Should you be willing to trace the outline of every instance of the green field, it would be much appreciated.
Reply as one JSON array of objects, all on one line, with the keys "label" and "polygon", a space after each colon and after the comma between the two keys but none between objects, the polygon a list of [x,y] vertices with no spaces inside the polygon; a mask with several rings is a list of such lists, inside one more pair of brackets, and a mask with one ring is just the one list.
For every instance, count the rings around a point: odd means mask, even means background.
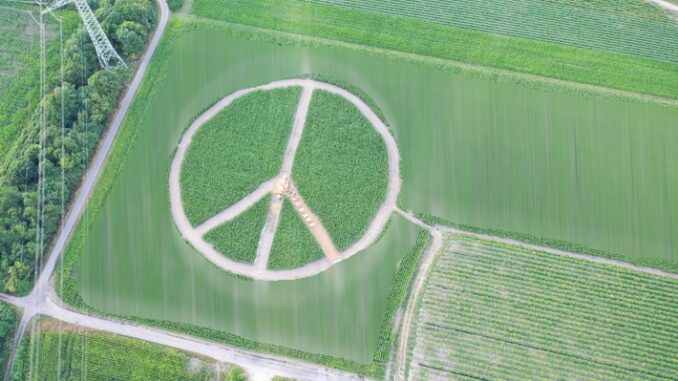
[{"label": "green field", "polygon": [[441,378],[522,380],[529,379],[642,380],[675,380],[678,376],[678,361],[675,356],[678,351],[678,307],[675,302],[678,281],[619,268],[459,235],[451,234],[427,281],[412,339],[410,374],[415,381]]},{"label": "green field", "polygon": [[[291,88],[251,93],[237,99],[202,126],[195,134],[182,165],[180,182],[184,209],[189,220],[196,225],[215,215],[253,191],[263,182],[277,175],[280,169],[284,152],[289,136],[301,88]],[[202,105],[205,108],[212,105]]]},{"label": "green field", "polygon": [[[122,132],[90,208],[88,231],[81,225],[69,250],[67,265],[72,265],[77,283],[67,287],[65,299],[74,302],[78,291],[85,303],[105,313],[179,322],[235,333],[250,339],[366,362],[372,358],[387,292],[397,259],[412,245],[415,229],[396,219],[378,246],[312,279],[273,285],[234,279],[210,264],[179,238],[168,210],[167,176],[171,155],[186,125],[205,108],[232,91],[303,73],[304,63],[315,72],[359,84],[380,107],[400,143],[404,181],[400,202],[405,208],[438,213],[455,221],[571,240],[615,252],[626,260],[677,267],[670,250],[677,245],[669,227],[675,226],[678,210],[667,203],[662,210],[654,193],[678,189],[676,175],[663,177],[646,171],[634,177],[626,175],[634,168],[663,168],[677,162],[676,130],[669,127],[678,114],[677,109],[633,101],[542,91],[441,70],[347,49],[284,44],[234,37],[232,29],[191,22],[186,29],[176,20],[171,26],[138,99]],[[640,159],[627,167],[629,151]],[[642,195],[632,205],[622,201],[634,195]],[[200,70],[191,70],[198,59],[204,62]],[[626,215],[638,216],[629,227]],[[626,141],[643,132],[643,140]],[[358,284],[367,285],[356,298]],[[349,324],[336,316],[351,316]],[[227,307],[237,300],[238,310]],[[615,187],[614,198],[606,190]],[[433,126],[451,126],[434,130]]]},{"label": "green field", "polygon": [[385,198],[388,181],[388,160],[385,143],[370,123],[353,104],[339,96],[322,91],[317,91],[313,94],[305,129],[296,155],[292,176],[300,193],[310,207],[322,221],[338,250],[343,251],[363,235]]},{"label": "green field", "polygon": [[570,2],[541,0],[496,0],[492,1],[458,0],[454,1],[438,0],[415,1],[409,0],[309,0],[316,3],[336,5],[371,12],[407,17],[440,24],[504,35],[514,36],[600,50],[629,54],[678,63],[678,49],[675,45],[678,35],[678,21],[670,17],[668,12],[658,7],[638,1],[628,0],[616,1],[605,6],[600,0],[596,1],[575,0]]},{"label": "green field", "polygon": [[293,205],[286,199],[283,204],[280,223],[277,229],[271,250],[268,264],[268,268],[276,270],[297,268],[325,257],[314,238],[303,221],[296,212]]},{"label": "green field", "polygon": [[381,110],[401,149],[403,186],[399,201],[402,208],[436,215],[458,223],[556,239],[604,251],[604,255],[675,271],[678,267],[675,254],[678,207],[671,197],[678,189],[678,130],[671,125],[678,117],[678,107],[563,88],[544,83],[538,87],[491,79],[476,72],[405,60],[398,56],[242,27],[182,19],[173,20],[115,145],[90,206],[67,251],[64,299],[70,303],[83,303],[103,313],[130,317],[223,340],[234,340],[228,332],[248,339],[369,364],[376,353],[389,292],[398,261],[413,247],[418,229],[397,216],[375,246],[317,276],[299,281],[267,283],[236,279],[213,266],[179,237],[170,214],[166,183],[170,160],[183,131],[205,108],[235,90],[306,74],[334,78],[360,88]]},{"label": "green field", "polygon": [[[202,17],[305,35],[429,57],[455,61],[467,64],[513,71],[677,99],[678,95],[678,69],[675,61],[678,51],[673,37],[666,40],[666,49],[659,52],[671,55],[671,62],[618,53],[491,33],[387,14],[389,8],[379,1],[379,13],[293,0],[233,0],[226,2],[222,0],[195,0],[192,6],[193,13]],[[451,7],[467,4],[466,11],[473,12],[479,3],[467,1],[448,2]],[[656,29],[651,28],[640,30],[634,27],[629,36],[655,35]],[[668,36],[677,34],[675,26],[668,26]],[[481,5],[483,10],[497,2],[484,1]],[[432,10],[428,5],[413,8],[422,11]],[[503,27],[506,23],[494,23],[488,27]],[[517,23],[515,28],[532,30]],[[582,34],[584,42],[591,40],[586,34]],[[599,24],[594,24],[590,27],[606,29]],[[656,49],[649,42],[646,49]],[[519,13],[530,15],[526,8]],[[442,65],[434,60],[433,64]],[[568,24],[577,24],[570,20]]]},{"label": "green field", "polygon": [[205,241],[212,244],[215,249],[226,256],[239,262],[248,263],[254,262],[261,232],[264,226],[269,209],[270,202],[270,198],[264,198],[242,214],[238,216],[233,220],[218,227],[212,230],[205,235]]},{"label": "green field", "polygon": [[3,302],[0,302],[0,369],[4,370],[6,365],[7,358],[11,350],[15,332],[19,317],[14,307]]},{"label": "green field", "polygon": [[201,358],[189,353],[122,336],[92,331],[83,331],[75,327],[63,324],[53,320],[45,319],[38,323],[39,327],[35,334],[24,346],[23,358],[19,359],[13,373],[13,381],[58,380],[161,380],[204,381],[215,380],[224,371],[218,369],[218,364],[210,359]]}]

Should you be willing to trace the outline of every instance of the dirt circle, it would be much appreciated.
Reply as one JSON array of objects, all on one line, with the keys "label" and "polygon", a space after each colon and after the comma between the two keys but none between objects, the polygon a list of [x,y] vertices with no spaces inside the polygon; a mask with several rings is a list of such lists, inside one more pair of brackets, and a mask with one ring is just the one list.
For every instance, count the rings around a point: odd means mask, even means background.
[{"label": "dirt circle", "polygon": [[[344,89],[328,83],[304,79],[292,79],[273,82],[266,85],[236,91],[222,99],[197,118],[182,136],[171,164],[169,180],[170,202],[172,216],[182,236],[199,252],[217,266],[229,272],[261,280],[286,280],[303,278],[320,273],[338,262],[364,250],[378,240],[396,206],[396,201],[401,185],[399,170],[400,157],[395,140],[386,126],[372,110],[360,98]],[[303,132],[312,95],[318,90],[338,96],[349,102],[371,125],[384,143],[387,158],[388,178],[386,186],[386,196],[374,215],[362,236],[340,251],[334,245],[331,238],[322,221],[304,201],[303,190],[299,192],[291,176],[292,164]],[[249,194],[213,216],[198,224],[192,224],[186,214],[180,181],[182,166],[194,137],[200,128],[221,111],[233,103],[236,99],[255,92],[290,88],[301,87],[301,95],[298,101],[292,128],[280,171],[276,176],[263,182]],[[267,268],[270,252],[280,219],[282,204],[288,201],[315,240],[325,257],[296,268],[279,270]],[[237,262],[218,250],[204,238],[207,233],[235,219],[269,196],[271,195],[265,224],[260,236],[254,263]]]}]

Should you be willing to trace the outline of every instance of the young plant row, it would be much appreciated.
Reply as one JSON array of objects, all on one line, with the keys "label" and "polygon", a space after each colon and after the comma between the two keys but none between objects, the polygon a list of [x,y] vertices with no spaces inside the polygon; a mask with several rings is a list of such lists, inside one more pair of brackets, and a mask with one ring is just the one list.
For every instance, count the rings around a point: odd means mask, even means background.
[{"label": "young plant row", "polygon": [[467,236],[454,234],[449,236],[445,252],[440,257],[426,287],[416,333],[419,345],[415,346],[413,372],[419,376],[441,371],[492,379],[582,378],[587,379],[673,379],[677,376],[672,355],[678,348],[673,338],[678,332],[678,308],[671,302],[677,286],[674,280],[526,249],[511,245],[475,239]]}]

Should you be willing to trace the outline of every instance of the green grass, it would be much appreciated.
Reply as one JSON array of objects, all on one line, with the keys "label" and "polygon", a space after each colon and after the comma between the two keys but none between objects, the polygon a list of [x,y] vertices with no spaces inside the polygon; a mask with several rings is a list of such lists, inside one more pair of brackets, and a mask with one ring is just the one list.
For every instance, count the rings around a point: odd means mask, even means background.
[{"label": "green grass", "polygon": [[312,99],[304,131],[295,160],[292,176],[300,193],[312,210],[319,216],[339,251],[344,250],[361,237],[384,200],[388,183],[388,160],[385,144],[380,135],[354,105],[339,96],[322,91],[315,91]]},{"label": "green grass", "polygon": [[[605,7],[597,1],[592,4],[582,1],[572,5],[541,0],[497,0],[489,2],[480,2],[473,0],[429,0],[418,3],[406,0],[309,0],[314,3],[337,5],[363,11],[405,17],[445,25],[497,34],[520,37],[586,48],[636,55],[648,58],[678,63],[678,50],[673,43],[678,37],[678,22],[669,17],[667,12],[639,1],[634,6],[628,0],[619,5],[612,3]],[[619,7],[614,12],[609,9]]]},{"label": "green grass", "polygon": [[[238,0],[226,2],[219,0],[195,0],[192,10],[198,16],[235,23],[318,37],[367,46],[503,69],[514,70],[519,72],[671,98],[678,99],[678,75],[677,64],[618,53],[589,49],[518,37],[506,36],[390,15],[299,1],[267,0],[260,1]],[[668,46],[666,50],[670,54],[678,54],[674,44]],[[670,33],[675,33],[674,27]]]},{"label": "green grass", "polygon": [[15,332],[19,317],[14,307],[1,301],[0,303],[0,369],[4,370],[6,365],[7,358],[11,351]]},{"label": "green grass", "polygon": [[293,269],[318,260],[324,258],[324,254],[305,224],[298,215],[290,201],[285,198],[281,215],[281,219],[272,246],[268,264],[268,268],[274,270]]},{"label": "green grass", "polygon": [[15,377],[23,381],[56,379],[81,380],[188,380],[203,381],[214,380],[216,376],[215,362],[185,352],[143,341],[106,333],[74,331],[72,326],[61,326],[58,322],[49,320],[49,327],[42,326],[31,338],[27,358],[20,362],[21,366],[14,370]]},{"label": "green grass", "polygon": [[216,250],[228,257],[239,262],[248,263],[254,262],[261,232],[265,223],[267,214],[269,209],[270,199],[264,198],[233,220],[226,223],[212,230],[205,235],[205,240],[213,245]]},{"label": "green grass", "polygon": [[678,349],[674,334],[678,328],[678,307],[674,301],[678,281],[605,265],[453,234],[448,236],[444,251],[437,260],[431,276],[427,282],[418,318],[411,370],[414,380],[460,375],[476,379],[522,380],[526,379],[647,380],[669,380],[678,377],[675,354]]},{"label": "green grass", "polygon": [[275,176],[280,170],[284,151],[287,143],[300,93],[300,88],[291,88],[268,91],[261,91],[243,96],[221,111],[197,131],[187,151],[181,170],[180,182],[184,209],[190,221],[196,225],[213,216],[253,191],[263,182]]}]

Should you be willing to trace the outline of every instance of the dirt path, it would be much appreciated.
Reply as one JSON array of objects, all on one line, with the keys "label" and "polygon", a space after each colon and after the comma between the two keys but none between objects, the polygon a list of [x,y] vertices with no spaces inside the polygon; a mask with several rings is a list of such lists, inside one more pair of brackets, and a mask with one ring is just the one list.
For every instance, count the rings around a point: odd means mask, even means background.
[{"label": "dirt path", "polygon": [[[26,298],[28,306],[36,306],[39,300],[43,300],[50,288],[50,281],[60,258],[86,206],[95,184],[107,158],[119,129],[123,122],[138,90],[157,47],[163,35],[169,20],[169,9],[165,0],[157,0],[160,12],[158,24],[144,53],[134,76],[126,89],[121,101],[109,127],[99,145],[76,194],[65,216],[43,268],[34,286],[33,290]],[[35,312],[32,307],[24,309],[23,315],[15,336],[14,343],[18,342],[23,335],[30,320]],[[5,372],[4,379],[7,380],[12,371],[17,348],[15,344],[10,354]]]},{"label": "dirt path", "polygon": [[251,193],[218,214],[205,221],[194,230],[203,236],[208,232],[221,225],[233,219],[243,213],[248,209],[261,200],[274,190],[275,179],[270,179],[262,184]]},{"label": "dirt path", "polygon": [[660,7],[668,10],[672,12],[678,13],[678,5],[673,4],[663,0],[646,0],[646,1],[654,4]]},{"label": "dirt path", "polygon": [[[414,316],[416,315],[416,306],[422,292],[423,288],[437,256],[442,250],[444,240],[441,231],[426,224],[409,213],[396,209],[398,213],[409,221],[429,231],[432,237],[432,241],[429,247],[422,256],[415,280],[414,280],[405,311],[401,323],[401,328],[399,334],[399,340],[396,357],[391,360],[394,374],[392,379],[399,380],[404,380],[406,371],[408,345],[409,347],[410,330]],[[392,371],[389,367],[388,371]],[[387,373],[387,380],[389,375]]]},{"label": "dirt path", "polygon": [[332,264],[342,259],[331,238],[318,216],[310,209],[303,198],[299,193],[294,183],[291,182],[289,186],[288,197],[299,217],[304,223],[313,236],[325,255],[328,261]]},{"label": "dirt path", "polygon": [[137,339],[205,356],[225,363],[236,364],[244,368],[252,380],[270,380],[272,376],[277,375],[302,380],[363,380],[360,376],[311,363],[279,356],[247,351],[160,329],[142,326],[138,324],[93,316],[77,312],[64,307],[57,299],[53,292],[49,292],[44,299],[34,304],[36,298],[13,298],[0,294],[0,299],[11,302],[16,306],[25,310],[30,310],[32,315],[44,315],[69,324],[94,330],[111,333]]},{"label": "dirt path", "polygon": [[[367,248],[378,239],[395,208],[397,196],[402,185],[399,170],[400,155],[395,140],[389,130],[373,111],[357,96],[337,86],[308,79],[290,79],[270,83],[265,85],[237,91],[227,96],[211,107],[194,121],[182,137],[171,165],[170,172],[169,190],[172,215],[181,234],[196,249],[215,265],[227,271],[260,280],[283,280],[298,279],[314,275],[330,267],[333,262],[353,255]],[[194,136],[200,127],[237,98],[258,90],[271,90],[288,87],[303,87],[291,134],[277,181],[290,178],[295,155],[301,138],[313,90],[322,90],[341,96],[353,104],[370,122],[383,139],[387,149],[389,173],[389,181],[385,200],[378,210],[364,235],[343,252],[335,254],[336,250],[330,249],[331,238],[322,225],[322,221],[306,206],[306,210],[312,215],[315,229],[311,231],[330,260],[320,260],[292,270],[270,270],[266,267],[282,207],[282,199],[273,198],[264,229],[262,231],[254,264],[236,262],[225,256],[204,240],[203,236],[208,230],[217,226],[219,221],[228,221],[246,210],[243,206],[250,205],[251,201],[240,201],[209,220],[198,228],[194,228],[186,217],[181,199],[180,170],[188,148]],[[268,189],[269,185],[261,186],[249,196],[255,199]]]},{"label": "dirt path", "polygon": [[[297,107],[289,140],[285,151],[281,168],[278,178],[278,182],[288,182],[291,174],[295,157],[304,129],[314,88],[304,83],[302,93]],[[255,261],[253,266],[260,271],[266,271],[267,266],[274,238],[280,219],[284,198],[280,197],[272,197],[271,203],[265,225],[261,233]]]},{"label": "dirt path", "polygon": [[438,226],[440,227],[436,227],[443,231],[454,233],[485,240],[517,246],[531,250],[539,251],[557,255],[569,257],[596,263],[610,265],[647,274],[674,279],[678,279],[678,274],[673,273],[653,268],[636,265],[626,262],[610,259],[566,251],[548,247],[531,244],[511,239],[482,234],[474,233],[449,227]]}]

